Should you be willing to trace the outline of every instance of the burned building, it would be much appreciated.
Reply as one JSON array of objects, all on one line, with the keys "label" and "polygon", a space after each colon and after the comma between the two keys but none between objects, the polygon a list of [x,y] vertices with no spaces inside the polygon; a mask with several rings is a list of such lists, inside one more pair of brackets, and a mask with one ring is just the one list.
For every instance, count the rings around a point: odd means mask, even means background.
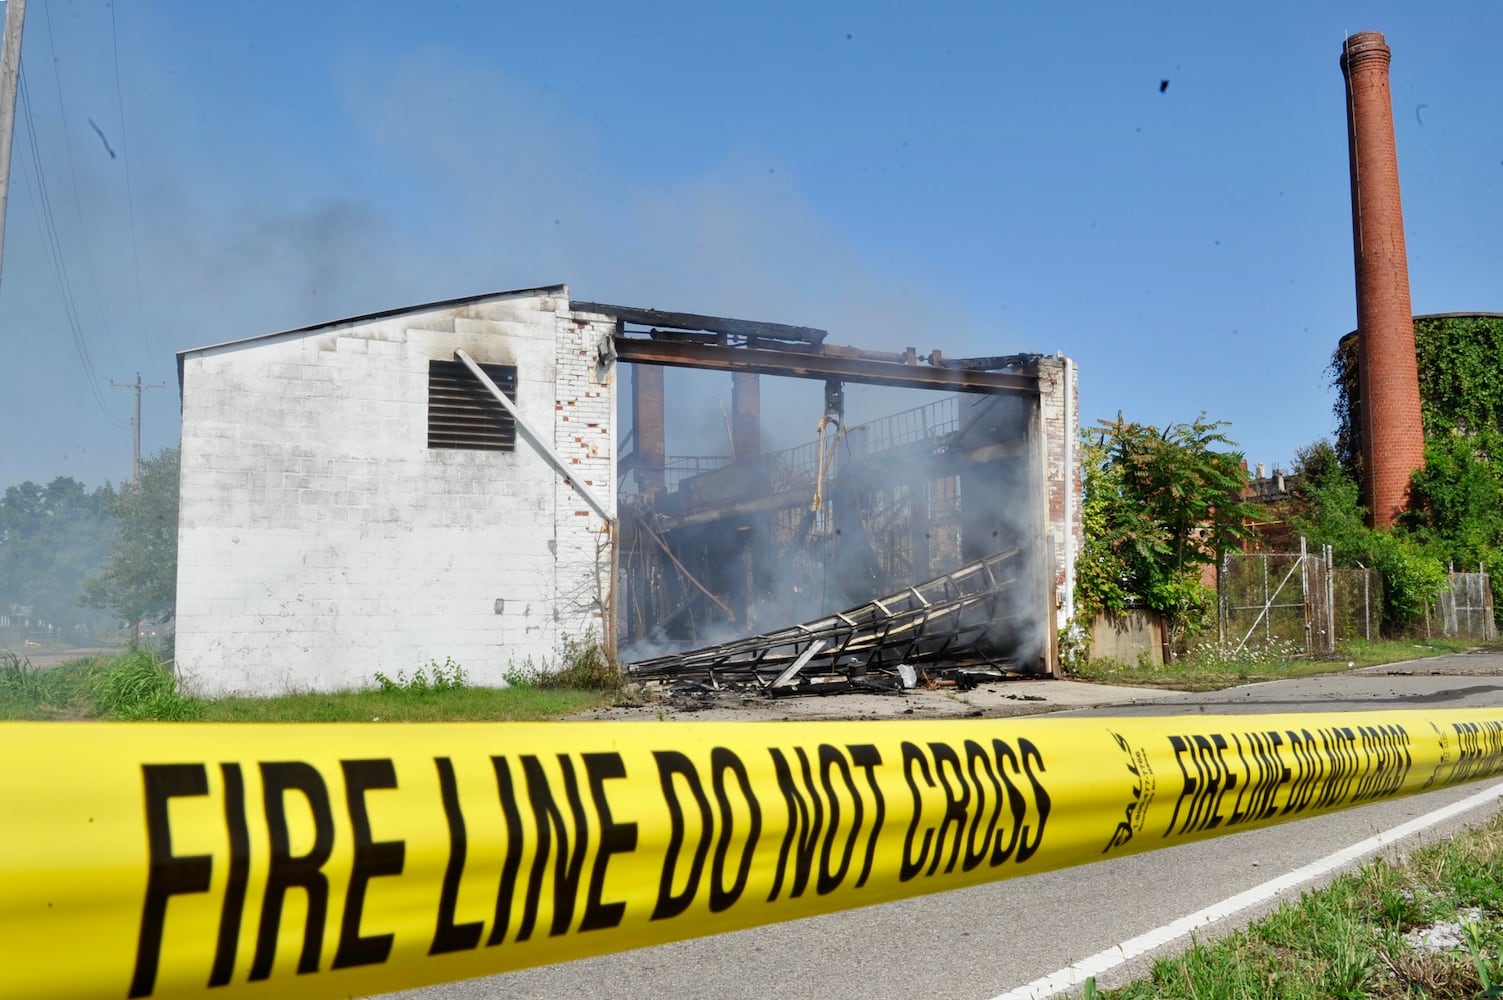
[{"label": "burned building", "polygon": [[[1080,528],[1072,445],[1078,432],[1073,364],[1061,358],[1019,355],[964,359],[862,350],[828,344],[821,330],[597,304],[575,306],[618,320],[617,358],[634,363],[630,381],[631,445],[621,457],[621,535],[617,619],[623,654],[643,676],[691,668],[774,680],[811,650],[826,672],[844,676],[898,663],[966,657],[1036,674],[1052,671],[1056,630],[1068,617]],[[677,457],[669,452],[662,365],[724,371],[732,381],[725,454]],[[809,441],[786,449],[762,450],[761,379],[775,376],[811,381],[807,409],[821,413]],[[845,412],[846,387],[853,384],[933,389],[930,402],[873,420],[850,423]]]},{"label": "burned building", "polygon": [[[177,665],[190,684],[204,693],[325,690],[369,684],[375,674],[454,660],[482,685],[550,661],[569,640],[600,641],[632,661],[771,632],[752,657],[770,667],[789,657],[812,662],[810,622],[831,621],[819,642],[830,665],[852,670],[941,655],[977,657],[1032,673],[1051,670],[1053,634],[1068,614],[1079,528],[1074,369],[1068,360],[1030,355],[964,359],[841,348],[809,328],[571,301],[564,285],[434,303],[180,353],[183,426],[177,633]],[[662,378],[667,367],[709,369],[729,378],[732,400],[724,455],[674,456]],[[798,379],[820,420],[811,441],[793,448],[763,450],[762,389],[772,376]],[[922,405],[860,424],[846,420],[845,389],[856,384],[935,390]],[[629,365],[630,399],[618,401],[618,367]],[[797,641],[779,645],[775,634],[790,628]]]}]

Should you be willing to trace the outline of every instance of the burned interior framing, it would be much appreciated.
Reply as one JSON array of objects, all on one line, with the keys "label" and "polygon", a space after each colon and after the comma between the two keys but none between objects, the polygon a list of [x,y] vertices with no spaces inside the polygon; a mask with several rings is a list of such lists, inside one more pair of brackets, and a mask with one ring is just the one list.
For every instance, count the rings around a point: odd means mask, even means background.
[{"label": "burned interior framing", "polygon": [[[1040,414],[1041,366],[1054,361],[1037,355],[952,359],[935,352],[881,352],[829,344],[824,330],[574,300],[573,311],[615,319],[615,359],[631,364],[631,434],[619,460],[619,537],[615,614],[620,654],[640,677],[702,676],[710,684],[745,682],[778,693],[847,684],[891,686],[900,665],[991,664],[1026,673],[1052,673],[1056,591],[1047,524],[1050,503]],[[727,371],[733,381],[726,456],[686,458],[668,455],[663,367]],[[824,407],[814,442],[770,453],[762,449],[760,383],[763,374],[824,381]],[[843,390],[848,383],[937,390],[947,394],[931,403],[858,426],[846,426]],[[800,656],[799,669],[778,685],[772,682]]]}]

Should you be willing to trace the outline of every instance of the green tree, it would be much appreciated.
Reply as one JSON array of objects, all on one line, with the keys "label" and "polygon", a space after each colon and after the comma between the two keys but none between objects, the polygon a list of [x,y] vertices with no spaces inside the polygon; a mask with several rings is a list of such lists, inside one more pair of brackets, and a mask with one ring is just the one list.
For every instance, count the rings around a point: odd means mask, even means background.
[{"label": "green tree", "polygon": [[95,607],[108,607],[122,623],[134,626],[147,622],[164,622],[172,619],[175,607],[179,494],[179,450],[171,447],[141,461],[139,483],[122,489],[113,508],[119,527],[118,541],[100,573],[87,583],[89,600]]},{"label": "green tree", "polygon": [[1503,547],[1503,473],[1496,460],[1503,455],[1503,434],[1494,427],[1486,427],[1469,434],[1454,431],[1432,436],[1427,442],[1425,467],[1413,477],[1411,506],[1404,523],[1415,536],[1429,545],[1437,557],[1460,568],[1485,564],[1491,572]]},{"label": "green tree", "polygon": [[[1416,318],[1414,329],[1423,423],[1427,438],[1438,438],[1457,431],[1465,435],[1503,428],[1503,316],[1454,315]],[[1342,338],[1327,370],[1337,397],[1333,408],[1337,423],[1335,448],[1343,463],[1354,475],[1361,476],[1362,406],[1356,335]]]},{"label": "green tree", "polygon": [[[1337,563],[1366,566],[1378,570],[1383,582],[1385,622],[1400,629],[1422,616],[1446,583],[1444,547],[1426,527],[1413,519],[1391,530],[1373,530],[1366,526],[1366,510],[1359,504],[1359,488],[1354,474],[1342,463],[1338,449],[1324,439],[1297,451],[1293,467],[1297,507],[1290,519],[1295,530],[1317,545],[1330,544]],[[1463,462],[1459,453],[1433,451],[1426,471],[1448,498],[1442,523],[1459,524],[1475,518],[1463,508],[1478,498],[1474,474],[1463,475],[1447,462]],[[1420,489],[1422,474],[1416,478],[1416,491]],[[1451,488],[1463,480],[1472,480],[1459,487]]]},{"label": "green tree", "polygon": [[1084,611],[1119,611],[1136,601],[1166,615],[1179,636],[1198,628],[1214,604],[1214,593],[1201,582],[1203,568],[1249,535],[1247,524],[1254,510],[1241,499],[1247,479],[1241,456],[1221,430],[1225,424],[1200,418],[1161,429],[1127,421],[1120,416],[1083,435],[1085,544],[1077,566],[1079,603]]},{"label": "green tree", "polygon": [[105,623],[102,616],[81,606],[85,580],[102,566],[116,537],[111,512],[116,495],[108,484],[91,491],[72,477],[59,477],[44,486],[29,481],[7,488],[0,502],[0,609],[14,605],[31,606],[33,618],[70,632],[89,629]]},{"label": "green tree", "polygon": [[[1503,417],[1503,316],[1448,315],[1417,318],[1414,325],[1422,416],[1426,440],[1425,466],[1413,477],[1410,508],[1386,539],[1368,538],[1364,560],[1383,571],[1388,611],[1396,625],[1423,612],[1443,585],[1446,563],[1459,569],[1483,566],[1495,581],[1503,577]],[[1362,405],[1356,336],[1350,335],[1339,344],[1328,370],[1337,393],[1335,412],[1338,423],[1335,450],[1353,481],[1361,475]],[[1322,528],[1330,526],[1326,518],[1315,518]]]},{"label": "green tree", "polygon": [[1366,525],[1366,509],[1360,505],[1360,489],[1355,478],[1342,463],[1337,449],[1328,440],[1322,439],[1296,451],[1289,480],[1295,502],[1289,521],[1296,532],[1318,547],[1329,544],[1336,561],[1343,564],[1368,563],[1371,551],[1370,532]]}]

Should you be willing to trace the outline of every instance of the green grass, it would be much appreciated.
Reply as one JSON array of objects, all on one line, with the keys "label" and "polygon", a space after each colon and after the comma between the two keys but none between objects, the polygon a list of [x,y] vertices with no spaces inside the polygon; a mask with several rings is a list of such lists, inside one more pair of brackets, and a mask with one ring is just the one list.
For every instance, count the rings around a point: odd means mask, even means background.
[{"label": "green grass", "polygon": [[238,697],[200,699],[181,692],[171,666],[147,651],[130,651],[114,657],[79,660],[43,669],[11,654],[0,654],[0,720],[92,719],[126,721],[291,722],[395,722],[540,720],[565,716],[620,701],[624,697],[618,673],[612,685],[605,674],[568,669],[574,659],[525,683],[502,689],[469,686],[462,669],[450,661],[390,677],[377,672],[372,689],[329,693],[304,693],[262,698]]},{"label": "green grass", "polygon": [[1342,655],[1359,667],[1398,662],[1434,656],[1462,653],[1481,648],[1495,650],[1500,648],[1499,643],[1485,644],[1475,640],[1435,638],[1422,640],[1391,640],[1352,643]]},{"label": "green grass", "polygon": [[1070,669],[1069,674],[1073,679],[1130,686],[1152,687],[1186,691],[1212,691],[1244,683],[1341,672],[1347,669],[1463,652],[1477,648],[1477,642],[1459,639],[1437,639],[1400,641],[1352,642],[1342,647],[1334,657],[1314,659],[1303,656],[1297,647],[1276,643],[1266,646],[1251,646],[1235,654],[1227,647],[1210,644],[1168,665],[1132,665],[1110,660],[1093,661]]},{"label": "green grass", "polygon": [[47,668],[38,668],[11,654],[0,654],[0,720],[31,720],[93,718],[126,721],[183,721],[197,718],[202,703],[181,693],[171,667],[146,650],[124,652],[112,659],[96,658],[82,659]]},{"label": "green grass", "polygon": [[[1087,990],[1087,995],[1108,1000],[1149,1000],[1156,997],[1207,1000],[1276,996],[1293,1000],[1430,998],[1434,1000],[1503,996],[1499,967],[1503,941],[1503,819],[1501,814],[1484,825],[1464,830],[1445,841],[1424,847],[1402,862],[1374,861],[1279,909],[1261,921],[1210,944],[1196,944],[1181,956],[1158,961],[1147,978],[1114,991]],[[1404,934],[1432,927],[1443,921],[1462,927],[1462,941],[1455,947],[1432,952],[1407,943]],[[1480,910],[1481,920],[1468,919]]]},{"label": "green grass", "polygon": [[525,721],[557,718],[612,703],[615,699],[598,692],[525,688],[498,689],[469,687],[425,697],[379,690],[368,690],[327,694],[307,693],[268,698],[222,698],[202,702],[201,720],[219,722],[360,722]]}]

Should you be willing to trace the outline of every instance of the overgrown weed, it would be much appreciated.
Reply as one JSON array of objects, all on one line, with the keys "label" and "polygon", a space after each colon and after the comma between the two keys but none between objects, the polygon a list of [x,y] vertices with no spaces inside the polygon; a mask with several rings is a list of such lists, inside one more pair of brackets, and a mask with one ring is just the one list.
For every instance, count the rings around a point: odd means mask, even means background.
[{"label": "overgrown weed", "polygon": [[1207,642],[1195,647],[1184,662],[1192,669],[1238,671],[1249,672],[1262,669],[1284,671],[1295,661],[1306,656],[1303,645],[1290,641],[1274,638],[1262,642],[1234,643],[1230,641]]},{"label": "overgrown weed", "polygon": [[138,649],[121,654],[112,661],[107,669],[93,677],[92,699],[99,716],[124,721],[187,721],[199,717],[199,703],[179,690],[177,678],[170,664],[159,659],[152,651]]},{"label": "overgrown weed", "polygon": [[418,667],[409,678],[403,670],[398,671],[395,680],[378,670],[374,675],[379,690],[387,694],[401,694],[409,696],[422,697],[441,694],[445,692],[464,690],[468,685],[467,676],[463,668],[450,657],[446,657],[443,665],[431,660],[427,668]]},{"label": "overgrown weed", "polygon": [[1495,1000],[1503,996],[1503,972],[1496,959],[1490,961],[1487,957],[1486,933],[1484,929],[1476,920],[1469,919],[1462,922],[1463,939],[1478,976],[1480,990],[1477,996],[1483,1000]]},{"label": "overgrown weed", "polygon": [[39,668],[33,667],[29,661],[10,651],[0,651],[0,700],[19,705],[40,706],[44,698],[45,685]]},{"label": "overgrown weed", "polygon": [[[1462,830],[1445,841],[1425,846],[1400,863],[1379,859],[1335,879],[1324,889],[1307,893],[1245,929],[1210,943],[1195,942],[1184,954],[1156,962],[1148,978],[1096,996],[1117,1000],[1146,1000],[1150,998],[1276,996],[1293,1000],[1322,1000],[1333,997],[1381,1000],[1422,997],[1432,1000],[1503,1000],[1503,928],[1498,919],[1503,903],[1503,823],[1502,814],[1479,827]],[[1442,924],[1461,932],[1453,947],[1420,944],[1416,933]]]},{"label": "overgrown weed", "polygon": [[88,694],[88,689],[93,677],[106,668],[109,661],[96,658],[78,660],[51,667],[35,667],[27,659],[8,652],[0,652],[0,719],[37,720],[65,717],[86,717],[96,714]]},{"label": "overgrown weed", "polygon": [[619,665],[610,658],[601,644],[597,640],[564,637],[558,654],[552,662],[539,666],[527,659],[520,669],[513,667],[504,674],[509,686],[547,690],[568,690],[602,692],[623,695],[626,690],[625,676]]}]

